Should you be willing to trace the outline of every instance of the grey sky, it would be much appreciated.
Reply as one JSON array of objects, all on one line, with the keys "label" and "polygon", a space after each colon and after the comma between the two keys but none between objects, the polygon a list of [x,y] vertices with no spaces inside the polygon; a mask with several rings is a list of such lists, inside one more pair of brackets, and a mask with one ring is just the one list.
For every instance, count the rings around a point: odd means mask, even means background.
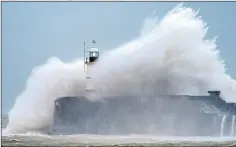
[{"label": "grey sky", "polygon": [[[156,9],[156,14],[160,17],[180,2],[173,2],[3,2],[2,11],[2,107],[3,113],[7,113],[13,105],[16,97],[22,92],[25,87],[27,79],[33,67],[44,63],[49,57],[54,56],[58,57],[64,61],[68,61],[83,56],[83,41],[90,42],[95,38],[101,51],[107,50],[129,41],[138,35],[141,29],[143,21],[147,16],[151,15],[154,9]],[[236,77],[236,71],[234,63],[236,63],[235,53],[236,31],[235,27],[236,21],[235,17],[236,11],[236,2],[189,2],[184,4],[195,9],[200,9],[200,13],[209,26],[209,37],[219,36],[217,43],[228,68],[228,72],[231,76]]]}]

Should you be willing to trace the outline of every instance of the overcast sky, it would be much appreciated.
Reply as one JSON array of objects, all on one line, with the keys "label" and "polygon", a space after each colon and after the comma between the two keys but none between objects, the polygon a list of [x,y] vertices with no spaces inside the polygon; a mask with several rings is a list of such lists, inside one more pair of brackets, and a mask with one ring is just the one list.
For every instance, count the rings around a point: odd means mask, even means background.
[{"label": "overcast sky", "polygon": [[[3,2],[2,11],[2,107],[3,113],[7,113],[13,105],[16,97],[22,92],[26,85],[26,81],[34,66],[42,64],[51,56],[56,56],[65,61],[68,61],[83,56],[83,41],[89,42],[95,39],[101,51],[107,50],[129,41],[139,34],[142,26],[143,21],[146,17],[151,15],[155,8],[157,16],[161,17],[168,11],[178,4],[177,2]],[[236,61],[235,54],[236,30],[235,28],[236,20],[234,15],[236,14],[236,2],[189,2],[184,4],[195,9],[200,9],[200,13],[209,26],[209,37],[219,36],[217,43],[221,52],[221,56],[226,62],[228,72],[231,76],[236,78],[236,72],[235,65]]]}]

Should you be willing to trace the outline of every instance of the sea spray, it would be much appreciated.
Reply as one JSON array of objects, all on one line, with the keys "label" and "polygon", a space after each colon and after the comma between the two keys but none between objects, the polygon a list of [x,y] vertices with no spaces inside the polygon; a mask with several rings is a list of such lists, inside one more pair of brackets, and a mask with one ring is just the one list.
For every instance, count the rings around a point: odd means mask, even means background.
[{"label": "sea spray", "polygon": [[5,132],[17,133],[34,132],[44,132],[49,130],[52,120],[54,100],[62,96],[74,96],[79,94],[83,94],[85,86],[83,66],[83,61],[80,60],[70,64],[66,64],[62,62],[58,59],[53,57],[49,60],[44,65],[34,68],[30,77],[27,82],[26,88],[24,92],[17,98],[15,104],[13,108],[9,113],[9,122]]},{"label": "sea spray", "polygon": [[[214,38],[210,40],[205,38],[208,29],[201,17],[198,17],[198,12],[193,11],[191,8],[186,8],[181,4],[176,7],[169,12],[158,22],[155,15],[147,20],[139,36],[132,41],[104,53],[92,70],[93,81],[97,91],[97,95],[101,98],[105,95],[139,95],[144,94],[148,95],[163,94],[187,94],[192,95],[205,94],[207,90],[216,89],[221,90],[223,98],[227,101],[236,102],[236,82],[230,76],[226,74],[223,60],[220,58]],[[81,59],[71,63],[64,63],[57,58],[53,58],[41,66],[35,68],[29,78],[25,89],[16,100],[15,104],[9,114],[9,123],[5,131],[10,133],[45,132],[49,129],[52,122],[53,110],[53,101],[59,97],[66,96],[85,95],[85,86],[86,86],[83,60]]]}]

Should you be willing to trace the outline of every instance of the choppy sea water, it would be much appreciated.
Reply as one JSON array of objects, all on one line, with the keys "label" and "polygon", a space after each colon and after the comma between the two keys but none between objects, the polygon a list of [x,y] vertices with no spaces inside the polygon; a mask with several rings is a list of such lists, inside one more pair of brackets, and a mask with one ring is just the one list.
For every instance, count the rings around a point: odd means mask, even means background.
[{"label": "choppy sea water", "polygon": [[213,147],[220,146],[236,146],[236,137],[175,137],[169,136],[163,137],[157,136],[135,135],[120,136],[108,135],[96,135],[82,134],[80,135],[59,135],[55,136],[33,135],[18,135],[2,136],[2,145],[5,146],[215,146]]}]

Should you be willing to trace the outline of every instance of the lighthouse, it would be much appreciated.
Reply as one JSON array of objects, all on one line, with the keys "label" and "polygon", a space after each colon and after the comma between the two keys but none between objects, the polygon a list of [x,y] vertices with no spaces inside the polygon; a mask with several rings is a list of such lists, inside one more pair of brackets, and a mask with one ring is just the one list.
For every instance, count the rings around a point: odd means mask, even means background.
[{"label": "lighthouse", "polygon": [[97,47],[96,46],[96,42],[94,39],[92,42],[92,47],[88,50],[85,49],[85,41],[84,44],[84,70],[86,73],[86,91],[90,96],[90,93],[95,92],[94,83],[93,85],[91,74],[91,69],[94,64],[98,61],[99,57],[99,51]]}]

